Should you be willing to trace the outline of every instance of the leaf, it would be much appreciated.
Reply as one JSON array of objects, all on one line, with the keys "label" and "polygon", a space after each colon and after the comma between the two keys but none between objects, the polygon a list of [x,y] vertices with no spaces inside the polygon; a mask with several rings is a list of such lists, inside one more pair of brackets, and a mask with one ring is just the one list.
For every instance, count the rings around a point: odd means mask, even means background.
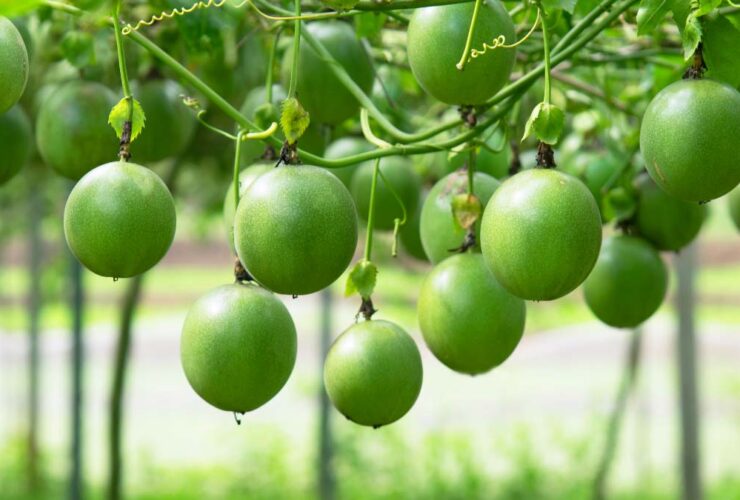
[{"label": "leaf", "polygon": [[[124,96],[112,109],[109,115],[108,122],[114,129],[119,139],[121,139],[123,131],[124,123],[128,120],[129,114],[129,100]],[[131,135],[130,142],[133,142],[141,132],[145,125],[146,117],[143,109],[138,101],[132,97],[133,109]]]},{"label": "leaf", "polygon": [[685,26],[682,35],[682,42],[684,53],[684,59],[687,60],[692,57],[702,38],[702,30],[700,22],[692,11],[687,17]]},{"label": "leaf", "polygon": [[0,0],[0,16],[11,17],[22,15],[35,9],[41,5],[41,0]]},{"label": "leaf", "polygon": [[373,292],[376,285],[378,270],[375,264],[370,261],[363,259],[356,263],[349,275],[346,283],[345,296],[350,296],[356,292],[364,299],[369,299]]},{"label": "leaf", "polygon": [[559,10],[564,10],[571,14],[574,12],[576,6],[577,0],[543,0],[542,4],[548,14],[551,14]]},{"label": "leaf", "polygon": [[61,53],[69,63],[78,68],[83,68],[95,64],[95,56],[94,37],[89,33],[77,31],[69,31],[63,38],[61,42]]},{"label": "leaf", "polygon": [[648,34],[655,30],[662,22],[671,9],[672,5],[669,0],[641,0],[637,16],[638,35],[643,35]]},{"label": "leaf", "polygon": [[526,123],[525,130],[522,141],[534,132],[537,138],[542,142],[552,145],[556,143],[563,131],[565,120],[565,115],[557,106],[541,102],[533,109],[532,113]]},{"label": "leaf", "polygon": [[467,230],[473,227],[476,221],[480,218],[482,211],[482,204],[479,198],[473,194],[462,193],[454,196],[451,203],[453,216],[456,223],[462,228]]},{"label": "leaf", "polygon": [[359,38],[376,39],[381,33],[387,19],[387,14],[368,12],[354,16],[356,35]]},{"label": "leaf", "polygon": [[[732,19],[724,16],[719,16],[714,19],[708,19],[704,21],[703,56],[708,68],[707,77],[713,79],[724,81],[736,88],[740,86],[740,57],[738,57],[738,47],[740,47],[740,24],[733,24]],[[740,14],[733,17],[740,19]]]},{"label": "leaf", "polygon": [[681,34],[682,34],[685,28],[686,22],[688,16],[691,11],[690,6],[688,0],[671,0],[671,9],[674,20]]},{"label": "leaf", "polygon": [[310,118],[309,114],[302,106],[296,98],[288,98],[282,102],[282,113],[280,119],[280,124],[284,134],[289,144],[294,144],[303,134],[310,124]]}]

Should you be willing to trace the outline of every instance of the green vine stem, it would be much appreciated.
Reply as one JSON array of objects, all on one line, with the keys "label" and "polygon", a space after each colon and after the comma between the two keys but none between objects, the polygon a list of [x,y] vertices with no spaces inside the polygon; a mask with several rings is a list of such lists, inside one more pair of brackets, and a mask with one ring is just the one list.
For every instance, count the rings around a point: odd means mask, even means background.
[{"label": "green vine stem", "polygon": [[[293,58],[291,69],[289,88],[287,96],[289,99],[295,97],[298,77],[298,69],[300,57],[301,27],[303,22],[299,19],[294,20]],[[301,0],[295,0],[295,16],[300,18],[301,12]]]},{"label": "green vine stem", "polygon": [[235,138],[235,151],[233,169],[233,177],[234,199],[234,210],[238,207],[240,199],[240,191],[239,180],[242,136],[244,132],[240,130]]},{"label": "green vine stem", "polygon": [[543,41],[544,63],[544,101],[548,106],[551,102],[551,67],[548,26],[547,16],[540,2],[538,2],[537,6],[541,19]]},{"label": "green vine stem", "polygon": [[476,168],[476,161],[477,157],[475,148],[472,146],[469,150],[468,164],[467,169],[467,179],[468,195],[473,197],[474,193],[474,176]]},{"label": "green vine stem", "polygon": [[475,27],[479,13],[482,2],[482,0],[476,0],[475,3],[470,25],[469,28],[463,53],[460,59],[456,65],[456,68],[461,71],[463,71],[466,63],[469,58],[469,54],[472,44],[472,40],[474,35]]},{"label": "green vine stem", "polygon": [[118,28],[121,8],[121,0],[117,0],[115,6],[113,13],[113,23],[119,70],[123,94],[128,104],[128,115],[122,131],[120,142],[120,146],[118,155],[121,161],[128,161],[130,154],[129,148],[131,140],[131,136],[134,106],[127,70],[125,54],[121,32]]}]

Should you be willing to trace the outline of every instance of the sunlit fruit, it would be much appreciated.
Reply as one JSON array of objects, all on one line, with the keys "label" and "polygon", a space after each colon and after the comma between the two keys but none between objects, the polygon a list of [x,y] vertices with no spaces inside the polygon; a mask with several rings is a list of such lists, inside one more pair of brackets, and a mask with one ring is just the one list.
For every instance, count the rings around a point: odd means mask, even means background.
[{"label": "sunlit fruit", "polygon": [[[343,137],[331,143],[326,149],[324,156],[328,159],[337,159],[355,155],[367,152],[373,149],[372,145],[362,138],[348,136],[350,137]],[[360,164],[356,163],[348,166],[337,168],[331,168],[330,171],[339,178],[348,189],[351,189],[351,182],[354,174]]]},{"label": "sunlit fruit", "polygon": [[[450,174],[437,182],[430,192],[423,205],[420,223],[420,235],[422,244],[427,255],[432,263],[437,263],[454,254],[453,250],[461,246],[467,231],[456,221],[452,207],[452,200],[457,195],[467,193],[468,185],[467,172],[459,171]],[[476,172],[474,176],[474,193],[478,198],[484,208],[493,194],[500,184],[496,179],[484,173]],[[480,218],[475,224],[477,241],[480,242],[480,229],[481,223]],[[475,249],[481,249],[479,243]]]},{"label": "sunlit fruit", "polygon": [[174,201],[164,182],[152,171],[136,164],[117,161],[103,165],[92,170],[77,183],[68,197],[64,212],[64,231],[69,248],[85,267],[98,275],[116,278],[127,278],[143,273],[159,262],[169,249],[175,235],[176,221]]},{"label": "sunlit fruit", "polygon": [[285,305],[271,293],[254,284],[243,284],[237,283],[216,288],[197,300],[190,309],[184,323],[180,346],[181,363],[188,381],[197,394],[211,405],[225,411],[244,413],[258,408],[273,398],[285,385],[294,367],[297,350],[296,330],[292,319]]},{"label": "sunlit fruit", "polygon": [[21,168],[27,164],[31,156],[33,148],[33,139],[30,121],[20,106],[15,106],[0,115],[0,184],[5,183],[19,172]]},{"label": "sunlit fruit", "polygon": [[740,164],[737,160],[736,147],[737,139],[740,135],[740,93],[729,85],[709,80],[681,80],[666,87],[652,100],[643,117],[640,135],[640,146],[650,176],[666,192],[682,200],[698,202],[715,199],[731,191],[740,181]]},{"label": "sunlit fruit", "polygon": [[[456,67],[463,53],[474,9],[474,2],[422,8],[415,10],[408,27],[408,58],[414,76],[425,91],[442,102],[455,105],[477,105],[485,102],[507,83],[515,61],[515,49],[499,47],[475,58],[469,58],[462,71]],[[498,0],[487,0],[481,5],[472,40],[472,49],[482,51],[484,44],[493,44],[496,37],[503,36],[509,45],[516,40],[515,27],[509,14]]]},{"label": "sunlit fruit", "polygon": [[36,143],[40,154],[46,163],[63,176],[75,180],[80,178],[93,168],[116,157],[119,142],[114,131],[108,124],[108,116],[117,99],[111,90],[99,83],[83,81],[71,81],[60,86],[42,102],[36,124]]},{"label": "sunlit fruit", "polygon": [[29,63],[28,54],[22,36],[18,30],[8,18],[0,16],[0,113],[4,113],[17,103],[25,89],[29,73]]},{"label": "sunlit fruit", "polygon": [[295,295],[309,294],[327,287],[341,275],[351,262],[357,243],[357,216],[352,197],[339,179],[325,169],[306,165],[296,166],[288,165],[279,167],[259,176],[244,194],[237,209],[234,229],[236,251],[242,263],[256,280],[274,292]]},{"label": "sunlit fruit", "polygon": [[564,296],[583,282],[595,264],[601,244],[601,219],[594,198],[584,184],[576,178],[553,169],[538,168],[521,172],[505,181],[492,197],[485,210],[481,230],[481,247],[487,264],[499,282],[511,293],[526,300],[551,300]]},{"label": "sunlit fruit", "polygon": [[355,324],[337,338],[328,352],[324,368],[324,379],[327,392],[334,406],[348,419],[358,424],[377,428],[392,423],[404,416],[414,404],[420,392],[423,376],[423,371],[420,354],[414,340],[398,325],[385,320],[369,320]]},{"label": "sunlit fruit", "polygon": [[419,293],[418,306],[419,324],[426,344],[437,358],[452,370],[473,375],[486,372],[499,365],[511,355],[522,337],[525,325],[526,309],[524,301],[505,290],[487,268],[482,255],[474,253],[456,254],[438,264],[426,278]]},{"label": "sunlit fruit", "polygon": [[636,327],[655,313],[663,301],[666,293],[668,281],[668,272],[659,254],[648,242],[634,236],[619,235],[611,237],[605,241],[595,267],[584,284],[584,296],[589,309],[603,322],[611,326],[623,328]]}]

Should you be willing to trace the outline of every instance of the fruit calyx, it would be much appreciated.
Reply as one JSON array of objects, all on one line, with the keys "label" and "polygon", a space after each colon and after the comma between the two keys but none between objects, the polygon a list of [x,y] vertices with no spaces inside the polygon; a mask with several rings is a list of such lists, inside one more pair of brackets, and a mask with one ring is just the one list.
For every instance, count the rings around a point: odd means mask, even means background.
[{"label": "fruit calyx", "polygon": [[374,307],[371,296],[366,298],[362,297],[361,305],[356,316],[357,320],[361,314],[364,318],[364,319],[369,321],[372,317],[377,311]]},{"label": "fruit calyx", "polygon": [[283,144],[278,159],[276,166],[277,167],[283,164],[290,165],[294,165],[300,163],[298,155],[298,150],[297,141],[291,144],[287,139]]},{"label": "fruit calyx", "polygon": [[465,253],[470,249],[475,247],[477,243],[475,232],[472,227],[468,228],[462,243],[459,247],[454,248],[447,250],[451,253]]},{"label": "fruit calyx", "polygon": [[698,80],[703,78],[704,72],[708,69],[703,58],[703,45],[700,41],[693,55],[693,61],[691,67],[688,68],[683,75],[682,78],[686,80]]},{"label": "fruit calyx", "polygon": [[552,147],[548,144],[540,141],[537,148],[536,161],[536,166],[540,168],[554,168],[557,166],[555,162],[554,153]]},{"label": "fruit calyx", "polygon": [[238,256],[235,260],[233,272],[234,272],[235,281],[238,283],[242,283],[253,282],[254,278],[250,274],[243,265]]},{"label": "fruit calyx", "polygon": [[464,123],[467,127],[472,128],[477,125],[477,116],[475,108],[472,106],[460,106],[459,109],[460,118]]},{"label": "fruit calyx", "polygon": [[132,131],[132,120],[126,120],[123,125],[119,146],[119,150],[118,155],[121,161],[125,162],[129,160],[131,156],[130,150],[130,146]]}]

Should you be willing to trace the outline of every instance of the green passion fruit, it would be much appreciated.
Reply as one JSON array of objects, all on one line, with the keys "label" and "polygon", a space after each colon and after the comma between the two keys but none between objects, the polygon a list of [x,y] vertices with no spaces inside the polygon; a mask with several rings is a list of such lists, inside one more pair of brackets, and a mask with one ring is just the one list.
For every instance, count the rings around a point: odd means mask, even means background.
[{"label": "green passion fruit", "polygon": [[[349,136],[338,139],[330,144],[326,149],[324,156],[328,159],[337,159],[367,152],[373,149],[372,145],[362,138]],[[333,174],[337,176],[348,189],[351,189],[351,184],[352,178],[360,163],[356,163],[345,167],[329,169]]]},{"label": "green passion fruit", "polygon": [[[376,187],[375,202],[374,228],[381,230],[390,230],[394,228],[394,222],[396,218],[402,219],[403,211],[393,192],[397,194],[407,211],[407,218],[413,217],[418,205],[421,186],[421,179],[414,169],[410,160],[399,157],[388,157],[381,159],[380,170],[385,178],[392,187],[392,191],[382,177],[378,176]],[[375,161],[362,163],[352,177],[351,190],[360,218],[366,222],[369,214],[371,190]]]},{"label": "green passion fruit", "polygon": [[241,284],[237,283],[216,288],[196,301],[189,311],[184,323],[180,346],[181,363],[188,381],[197,394],[208,403],[221,410],[242,413],[254,410],[272,399],[285,385],[294,367],[297,350],[297,338],[294,323],[285,305],[271,293],[253,284]]},{"label": "green passion fruit", "polygon": [[[319,123],[338,124],[356,114],[359,108],[359,103],[332,72],[329,64],[303,40],[300,45],[299,74],[297,85],[297,96],[301,103],[310,114],[312,121]],[[372,88],[374,76],[370,56],[350,25],[341,21],[324,21],[307,24],[305,28],[316,40],[322,44],[330,54],[347,72],[352,79],[365,93],[369,93]],[[282,77],[284,83],[289,82],[293,56],[292,46],[283,58]]]},{"label": "green passion fruit", "polygon": [[454,371],[473,375],[486,372],[499,365],[511,355],[522,337],[524,331],[526,312],[525,301],[511,294],[500,285],[486,266],[482,255],[474,253],[456,254],[438,264],[426,278],[422,286],[418,302],[419,323],[425,342],[437,359]]},{"label": "green passion fruit", "polygon": [[176,226],[176,216],[173,198],[163,181],[151,170],[132,163],[112,162],[93,169],[76,184],[68,197],[64,212],[64,231],[69,248],[85,267],[102,277],[127,278],[143,273],[158,263],[168,250],[173,240]]},{"label": "green passion fruit", "polygon": [[596,262],[601,244],[601,217],[593,197],[584,184],[573,176],[551,169],[538,168],[520,172],[504,182],[491,198],[484,213],[481,229],[481,248],[487,264],[499,282],[511,293],[526,300],[552,300],[568,294],[584,281]]},{"label": "green passion fruit", "polygon": [[[230,182],[224,199],[223,212],[223,219],[227,232],[230,246],[234,249],[234,219],[237,206],[234,191],[234,183]],[[273,163],[257,163],[246,168],[239,173],[239,193],[241,198],[254,181],[261,175],[268,172],[274,168]]]},{"label": "green passion fruit", "polygon": [[[436,264],[453,255],[452,250],[461,246],[465,237],[466,232],[455,219],[452,208],[452,201],[455,196],[467,192],[467,172],[459,171],[450,174],[437,182],[430,192],[423,205],[420,222],[420,238],[426,254],[431,262]],[[499,181],[489,175],[477,171],[474,175],[474,193],[479,199],[484,208],[493,194],[500,185]],[[481,224],[479,219],[475,225],[477,241],[480,242],[480,230]]]},{"label": "green passion fruit", "polygon": [[400,239],[402,246],[408,255],[418,260],[425,261],[429,261],[422,244],[420,232],[422,208],[428,193],[422,193],[417,209],[414,214],[400,230]]},{"label": "green passion fruit", "polygon": [[673,196],[686,201],[700,202],[715,199],[732,190],[740,181],[740,164],[737,160],[736,147],[737,139],[740,135],[740,93],[729,85],[709,80],[683,80],[667,86],[652,100],[644,115],[640,133],[640,146],[649,174],[662,189]]},{"label": "green passion fruit", "polygon": [[23,94],[27,83],[29,72],[29,60],[25,44],[19,31],[8,18],[0,16],[0,113],[4,113],[16,104]]},{"label": "green passion fruit", "polygon": [[414,341],[402,328],[392,322],[381,320],[370,320],[355,324],[339,336],[328,351],[324,367],[324,382],[330,399],[339,412],[355,423],[376,428],[394,422],[404,416],[414,404],[421,390],[423,371],[420,354]]},{"label": "green passion fruit", "polygon": [[61,85],[42,102],[36,124],[36,141],[39,152],[44,161],[64,177],[77,180],[93,168],[114,157],[118,149],[118,142],[115,132],[107,123],[109,114],[116,101],[115,95],[106,87],[99,83],[83,81],[73,81]]},{"label": "green passion fruit", "polygon": [[0,115],[0,145],[2,145],[2,155],[0,155],[0,184],[4,183],[16,175],[29,160],[33,150],[33,139],[30,121],[20,106],[15,106]]},{"label": "green passion fruit", "polygon": [[339,179],[324,169],[306,165],[296,166],[286,165],[259,176],[246,191],[237,208],[234,231],[236,251],[243,265],[258,282],[274,292],[295,295],[304,295],[323,289],[335,281],[345,270],[351,261],[357,245],[357,216],[352,197]]},{"label": "green passion fruit", "polygon": [[626,328],[636,327],[655,313],[663,301],[666,293],[668,282],[668,272],[659,254],[648,242],[634,236],[618,235],[609,238],[605,241],[594,269],[584,283],[584,296],[589,309],[603,322],[613,327]]},{"label": "green passion fruit", "polygon": [[196,122],[191,112],[182,102],[181,96],[186,94],[184,88],[172,80],[151,80],[137,86],[134,90],[134,94],[144,110],[146,117],[145,127],[131,146],[133,157],[138,161],[147,163],[156,162],[178,155],[184,151],[189,144],[194,134]]},{"label": "green passion fruit", "polygon": [[736,228],[740,231],[740,187],[733,190],[730,194],[728,199],[729,211],[731,218]]},{"label": "green passion fruit", "polygon": [[[508,80],[515,60],[515,49],[499,48],[487,52],[479,57],[469,59],[462,72],[456,67],[465,46],[474,7],[473,3],[428,7],[415,10],[408,27],[408,58],[413,73],[420,85],[428,94],[445,103],[455,105],[480,105],[501,89]],[[485,43],[491,45],[497,37],[503,36],[509,45],[516,40],[515,27],[507,11],[498,0],[486,0],[481,5],[470,48],[482,50]]]},{"label": "green passion fruit", "polygon": [[635,219],[637,232],[659,250],[670,251],[678,251],[693,241],[697,236],[707,215],[707,206],[681,200],[670,195],[658,187],[646,173],[639,176],[635,182],[638,192],[638,202]]}]

